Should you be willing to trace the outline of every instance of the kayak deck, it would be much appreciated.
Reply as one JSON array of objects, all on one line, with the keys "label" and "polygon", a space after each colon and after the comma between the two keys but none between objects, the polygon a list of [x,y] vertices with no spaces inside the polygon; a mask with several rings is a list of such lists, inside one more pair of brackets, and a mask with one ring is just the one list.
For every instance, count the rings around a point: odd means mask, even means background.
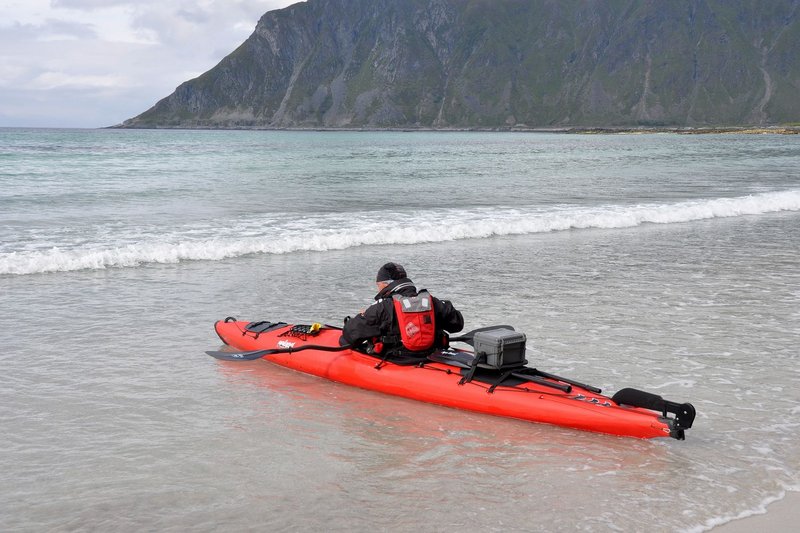
[{"label": "kayak deck", "polygon": [[283,323],[249,323],[229,318],[215,323],[215,331],[225,344],[243,351],[264,350],[263,359],[288,368],[348,385],[434,404],[482,413],[609,434],[642,438],[671,437],[684,439],[684,429],[691,427],[694,411],[690,404],[664,403],[692,410],[670,418],[661,397],[633,389],[623,389],[626,405],[601,394],[599,389],[527,367],[510,373],[503,379],[501,373],[470,370],[468,363],[474,354],[463,350],[444,350],[415,365],[400,365],[349,349],[339,349],[340,329],[327,326],[312,334],[302,328]]}]

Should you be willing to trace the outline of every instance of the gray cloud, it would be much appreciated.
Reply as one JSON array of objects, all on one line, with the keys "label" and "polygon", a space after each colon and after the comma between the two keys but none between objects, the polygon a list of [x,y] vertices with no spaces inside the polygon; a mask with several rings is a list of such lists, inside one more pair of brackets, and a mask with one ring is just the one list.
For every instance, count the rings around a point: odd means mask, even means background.
[{"label": "gray cloud", "polygon": [[41,29],[48,38],[53,38],[63,36],[79,39],[93,39],[97,38],[97,31],[93,25],[84,23],[54,19],[48,19]]},{"label": "gray cloud", "polygon": [[71,38],[81,40],[89,40],[97,38],[97,32],[94,25],[85,23],[56,19],[47,19],[39,24],[23,24],[16,22],[5,28],[0,32],[0,43],[6,43],[12,40],[32,40],[67,39]]},{"label": "gray cloud", "polygon": [[177,16],[185,21],[200,25],[209,23],[210,18],[210,14],[200,9],[190,9],[182,8],[184,9],[179,9],[176,13]]},{"label": "gray cloud", "polygon": [[148,3],[152,3],[148,1],[137,2],[129,0],[51,0],[50,3],[52,7],[69,9],[82,10],[88,11],[116,6],[132,5],[134,6]]},{"label": "gray cloud", "polygon": [[[249,36],[263,13],[295,3],[291,0],[217,0],[201,3],[191,0],[50,0],[51,9],[41,21],[23,24],[12,20],[0,21],[0,126],[98,127],[116,124],[146,110],[181,83],[211,68]],[[127,28],[120,26],[120,14],[128,14]]]}]

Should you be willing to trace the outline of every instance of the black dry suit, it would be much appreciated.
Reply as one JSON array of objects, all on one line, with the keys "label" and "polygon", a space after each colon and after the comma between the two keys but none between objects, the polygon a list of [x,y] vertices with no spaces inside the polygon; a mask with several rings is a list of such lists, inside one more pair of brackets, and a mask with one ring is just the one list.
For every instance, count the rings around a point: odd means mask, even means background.
[{"label": "black dry suit", "polygon": [[[382,354],[393,352],[404,352],[392,296],[397,295],[408,297],[417,296],[417,290],[410,279],[404,278],[393,282],[378,293],[375,297],[375,302],[363,312],[348,320],[344,326],[341,342],[352,344],[358,348],[367,342],[383,344]],[[443,336],[442,331],[453,333],[461,331],[464,325],[462,313],[453,307],[452,302],[431,297],[433,303],[434,319],[437,339]]]}]

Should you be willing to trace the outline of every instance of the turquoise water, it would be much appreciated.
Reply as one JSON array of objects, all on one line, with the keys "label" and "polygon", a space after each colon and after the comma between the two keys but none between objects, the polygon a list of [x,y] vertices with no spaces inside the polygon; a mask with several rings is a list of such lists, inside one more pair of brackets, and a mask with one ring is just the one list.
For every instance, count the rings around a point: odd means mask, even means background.
[{"label": "turquoise water", "polygon": [[[800,488],[798,340],[800,336],[800,143],[792,136],[587,136],[481,133],[385,133],[44,130],[5,130],[0,130],[0,334],[4,375],[0,396],[0,526],[3,530],[134,529],[446,530],[563,531],[614,530],[701,531]],[[342,387],[261,363],[221,363],[202,353],[218,346],[212,321],[231,315],[244,319],[337,322],[370,301],[375,270],[387,259],[402,262],[420,285],[457,302],[470,328],[506,322],[527,333],[535,366],[615,391],[628,385],[694,404],[699,415],[685,442],[623,439],[464,413]]]}]

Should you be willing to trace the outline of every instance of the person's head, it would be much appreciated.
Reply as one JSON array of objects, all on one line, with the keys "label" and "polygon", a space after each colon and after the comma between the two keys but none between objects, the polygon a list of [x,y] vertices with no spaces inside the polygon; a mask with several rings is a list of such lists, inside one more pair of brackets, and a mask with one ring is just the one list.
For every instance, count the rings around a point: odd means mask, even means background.
[{"label": "person's head", "polygon": [[378,271],[376,278],[376,284],[379,292],[386,288],[390,284],[395,281],[407,278],[406,272],[403,266],[392,262],[390,262],[383,265]]}]

